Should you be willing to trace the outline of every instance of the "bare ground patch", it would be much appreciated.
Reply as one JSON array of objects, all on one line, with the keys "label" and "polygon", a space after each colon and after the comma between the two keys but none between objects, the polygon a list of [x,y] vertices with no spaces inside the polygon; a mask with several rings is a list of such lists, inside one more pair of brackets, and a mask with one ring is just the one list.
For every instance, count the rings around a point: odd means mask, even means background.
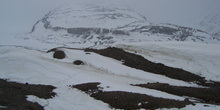
[{"label": "bare ground patch", "polygon": [[202,88],[190,87],[174,86],[168,84],[158,83],[149,83],[147,84],[141,84],[135,85],[133,86],[138,86],[146,88],[154,89],[166,92],[172,94],[180,96],[186,96],[193,97],[199,99],[200,102],[205,103],[217,104],[220,105],[220,88]]},{"label": "bare ground patch", "polygon": [[91,94],[95,93],[100,92],[102,91],[100,87],[97,85],[102,84],[98,82],[94,82],[92,83],[86,83],[75,85],[69,85],[69,87],[76,88],[87,93],[87,94]]},{"label": "bare ground patch", "polygon": [[102,88],[97,85],[101,84],[96,82],[94,83],[86,83],[75,85],[69,86],[75,88],[76,88],[88,94],[92,97],[98,100],[100,100],[104,102],[109,104],[112,108],[121,109],[138,109],[142,108],[147,109],[168,108],[181,108],[187,106],[185,105],[194,104],[188,100],[183,101],[167,99],[154,97],[148,95],[136,93],[120,91],[107,91],[109,92],[102,91]]},{"label": "bare ground patch", "polygon": [[[155,63],[150,61],[139,55],[133,54],[135,53],[130,53],[118,48],[113,47],[109,47],[105,49],[96,50],[98,49],[85,49],[86,52],[94,52],[101,55],[115,59],[123,62],[124,65],[137,69],[156,74],[164,75],[171,78],[180,80],[188,82],[193,82],[200,85],[204,86],[213,87],[220,87],[220,83],[219,82],[211,81],[206,81],[205,78],[187,71],[179,68],[170,67],[165,65],[161,63]],[[212,83],[209,83],[210,82]]]},{"label": "bare ground patch", "polygon": [[48,85],[39,85],[27,84],[29,83],[24,84],[13,82],[9,82],[6,80],[0,79],[0,104],[1,106],[5,106],[6,107],[1,109],[6,110],[43,110],[43,107],[37,103],[30,102],[26,100],[27,96],[26,98],[27,95],[32,95],[37,96],[37,97],[46,99],[54,97],[57,94],[51,91],[57,87],[55,87]]},{"label": "bare ground patch", "polygon": [[[94,52],[98,54],[118,60],[123,62],[124,65],[137,69],[144,70],[142,71],[150,72],[153,74],[157,74],[164,75],[171,78],[181,80],[187,82],[192,82],[202,86],[206,86],[204,88],[186,87],[176,86],[172,86],[168,84],[156,83],[152,83],[135,85],[133,86],[138,86],[157,90],[169,93],[170,94],[181,96],[186,96],[190,98],[195,99],[196,98],[198,102],[202,103],[215,104],[219,105],[220,103],[220,82],[210,81],[205,80],[205,78],[187,71],[179,68],[176,68],[170,67],[160,63],[155,63],[150,61],[139,55],[133,54],[135,53],[130,53],[118,48],[113,47],[109,47],[109,48],[97,50],[98,49],[85,49],[86,52]],[[153,98],[151,96],[147,96],[142,94],[137,94],[119,91],[113,91],[111,92],[107,92],[92,94],[91,96],[99,100],[101,100],[107,103],[116,108],[124,108],[129,109],[124,106],[122,107],[123,104],[117,105],[116,106],[114,102],[120,103],[122,102],[116,102],[119,100],[123,101],[128,105],[132,105],[131,109],[134,109],[135,107],[139,108],[137,106],[137,102],[143,103],[145,101],[152,103],[154,103],[153,106],[152,108],[148,108],[146,109],[164,108],[173,108],[166,105],[167,102],[177,108],[180,108],[184,106],[176,106],[179,105],[175,102],[177,104],[172,104],[173,102],[172,101],[168,100]],[[128,101],[137,98],[137,100],[133,101],[132,100],[133,105]],[[154,106],[155,102],[154,104],[155,99],[158,105],[159,106],[155,107]],[[152,106],[152,105],[147,104],[149,105],[146,107]],[[190,101],[187,98],[186,101]],[[141,100],[137,101],[139,98]],[[145,105],[144,108],[146,108]],[[106,99],[104,98],[107,97]]]}]

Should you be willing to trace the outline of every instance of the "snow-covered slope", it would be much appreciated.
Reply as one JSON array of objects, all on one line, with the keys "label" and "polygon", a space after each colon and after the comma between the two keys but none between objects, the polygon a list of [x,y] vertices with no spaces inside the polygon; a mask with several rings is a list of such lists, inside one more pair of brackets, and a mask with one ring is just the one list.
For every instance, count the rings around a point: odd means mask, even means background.
[{"label": "snow-covered slope", "polygon": [[68,28],[77,28],[81,27],[92,28],[107,28],[111,29],[112,28],[116,28],[120,26],[123,26],[130,23],[140,21],[138,22],[142,22],[146,21],[146,18],[134,12],[130,9],[125,7],[121,7],[107,6],[108,7],[103,6],[88,4],[83,4],[79,5],[72,5],[59,8],[52,11],[47,14],[41,21],[45,24],[45,28],[59,27]]},{"label": "snow-covered slope", "polygon": [[195,26],[198,27],[206,32],[207,32],[216,37],[220,38],[220,13],[211,13],[203,17],[199,18],[198,18],[193,21]]},{"label": "snow-covered slope", "polygon": [[[103,89],[103,91],[124,91],[145,94],[157,97],[161,97],[170,99],[183,100],[186,98],[151,89],[146,89],[138,87],[132,86],[129,84],[139,84],[157,82],[180,86],[186,86],[199,87],[195,84],[173,79],[163,76],[135,69],[122,65],[122,62],[109,58],[93,53],[88,54],[82,50],[59,48],[66,53],[66,58],[59,60],[52,57],[54,53],[48,53],[41,51],[21,47],[5,46],[0,46],[0,68],[1,72],[0,77],[4,79],[10,79],[10,81],[15,81],[23,83],[36,84],[44,84],[56,86],[58,88],[53,91],[58,94],[52,99],[43,99],[33,96],[28,96],[27,100],[39,103],[41,105],[47,110],[62,109],[110,109],[107,104],[93,99],[86,94],[81,92],[76,89],[72,89],[66,85],[72,85],[91,82],[100,82]],[[205,46],[203,43],[203,49],[200,49],[201,44],[170,43],[158,44],[157,43],[145,44],[136,43],[136,44],[119,45],[117,46],[131,52],[135,51],[150,60],[163,63],[166,65],[182,68],[189,71],[194,72],[199,75],[206,77],[207,80],[211,79],[218,81],[220,80],[218,73],[220,51],[214,51],[218,49],[218,45]],[[203,109],[203,104],[197,102],[195,106],[190,105],[183,109],[196,109],[200,108]],[[84,65],[74,65],[72,62],[76,60],[80,60],[84,62]],[[205,109],[219,109],[219,106],[207,104],[210,107],[205,107]],[[204,52],[208,49],[208,53]],[[190,50],[187,48],[190,47]]]},{"label": "snow-covered slope", "polygon": [[[51,11],[33,25],[32,31],[30,33],[18,36],[14,39],[10,39],[11,44],[0,45],[0,79],[8,79],[8,81],[14,81],[25,84],[34,84],[51,85],[57,88],[52,91],[57,94],[55,97],[48,99],[39,98],[34,95],[27,95],[26,100],[39,103],[45,110],[71,110],[76,109],[85,110],[89,109],[96,110],[98,109],[103,110],[114,109],[114,107],[104,101],[100,101],[90,97],[92,93],[87,94],[73,87],[73,85],[98,82],[102,93],[119,91],[123,91],[131,94],[134,93],[151,96],[156,98],[173,99],[177,101],[187,102],[192,101],[195,105],[188,104],[181,109],[203,110],[210,109],[220,109],[219,102],[211,100],[205,101],[195,96],[173,94],[165,91],[134,86],[135,84],[164,83],[174,86],[191,87],[194,89],[213,89],[218,92],[220,87],[215,85],[216,81],[220,81],[220,56],[219,45],[220,39],[205,32],[197,29],[164,23],[158,24],[151,23],[147,18],[135,12],[128,8],[111,6],[103,6],[87,4],[82,5],[72,5],[59,8]],[[108,57],[91,51],[84,51],[87,47],[94,49],[105,49],[109,47],[116,47],[127,53],[126,55],[138,65],[157,70],[169,68],[171,71],[176,70],[177,78],[168,76],[163,72],[155,73],[126,65],[124,59],[116,59],[123,54],[117,54],[115,58]],[[195,75],[204,80],[196,80],[188,82],[184,80],[178,79],[179,72],[188,73]],[[150,60],[150,64],[159,66],[147,66],[138,61],[135,57],[131,57],[132,55],[140,58]],[[57,50],[65,53],[65,59],[55,59],[54,56]],[[136,105],[140,108],[146,108],[142,104],[148,105],[148,102],[139,102]],[[0,98],[0,109],[8,106],[3,104]],[[81,65],[77,65],[73,63],[80,60],[84,63]],[[128,101],[122,98],[121,103]],[[115,54],[110,51],[109,55]],[[0,87],[0,97],[2,92]],[[173,109],[177,108],[167,107]]]},{"label": "snow-covered slope", "polygon": [[191,42],[214,43],[219,43],[220,39],[212,36],[203,31],[191,28],[185,27],[169,24],[154,24],[147,21],[146,17],[143,16],[135,12],[130,9],[121,7],[120,8],[112,6],[105,7],[97,5],[83,4],[84,5],[67,6],[51,11],[35,24],[34,25],[30,34],[26,35],[20,37],[27,40],[30,39],[34,39],[47,44],[55,44],[61,46],[68,46],[87,47],[102,44],[109,44],[125,42],[135,42],[158,41],[187,41]]}]

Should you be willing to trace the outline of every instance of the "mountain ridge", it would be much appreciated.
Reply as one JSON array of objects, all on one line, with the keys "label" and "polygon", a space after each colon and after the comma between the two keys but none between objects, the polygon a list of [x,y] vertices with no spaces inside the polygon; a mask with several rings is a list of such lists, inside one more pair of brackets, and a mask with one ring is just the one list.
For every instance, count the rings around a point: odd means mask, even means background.
[{"label": "mountain ridge", "polygon": [[76,44],[86,44],[87,46],[91,46],[103,44],[110,44],[124,42],[141,42],[152,41],[156,42],[160,41],[188,41],[192,42],[213,43],[219,43],[220,39],[212,36],[205,32],[197,29],[170,24],[154,24],[148,21],[147,22],[147,18],[139,14],[128,8],[121,7],[119,8],[113,6],[104,7],[96,5],[92,5],[84,4],[84,5],[64,7],[57,9],[51,11],[33,25],[32,31],[30,33],[32,37],[35,36],[35,38],[41,42],[46,42],[46,43],[66,45],[68,46]]}]

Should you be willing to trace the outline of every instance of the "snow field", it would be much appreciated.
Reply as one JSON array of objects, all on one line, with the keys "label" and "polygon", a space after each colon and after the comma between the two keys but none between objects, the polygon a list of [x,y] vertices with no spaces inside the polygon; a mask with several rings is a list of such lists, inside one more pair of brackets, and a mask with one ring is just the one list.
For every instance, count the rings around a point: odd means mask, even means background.
[{"label": "snow field", "polygon": [[162,63],[168,66],[180,68],[191,72],[198,75],[202,76],[206,78],[206,80],[211,80],[220,81],[220,73],[219,75],[220,67],[220,51],[219,47],[220,47],[218,44],[204,44],[200,43],[184,42],[150,42],[146,43],[135,43],[121,44],[117,45],[117,47],[122,48],[128,51],[134,52],[135,51],[139,54],[143,56],[147,59],[154,62],[161,63]]},{"label": "snow field", "polygon": [[[68,87],[68,85],[72,85],[91,82],[101,82],[99,86],[103,88],[103,91],[124,91],[144,94],[171,99],[184,100],[184,98],[155,90],[142,88],[129,85],[132,84],[141,84],[151,82],[169,83],[170,85],[185,86],[192,86],[197,87],[197,85],[187,83],[182,81],[171,79],[167,77],[150,73],[135,69],[122,65],[122,61],[117,61],[113,59],[102,56],[95,53],[89,52],[91,54],[87,54],[82,50],[59,48],[66,53],[66,58],[60,60],[52,58],[54,52],[48,53],[33,49],[21,47],[5,46],[0,46],[0,68],[1,72],[0,77],[4,79],[10,79],[10,81],[15,81],[23,83],[42,84],[52,85],[58,88],[53,91],[58,94],[53,99],[43,100],[45,99],[40,99],[34,96],[28,96],[28,100],[38,103],[45,107],[46,110],[61,109],[79,109],[77,108],[86,109],[90,108],[93,109],[110,109],[107,104],[100,101],[95,100],[79,90]],[[219,74],[216,74],[215,71],[220,71],[216,68],[219,67],[219,52],[214,50],[218,49],[218,45],[194,44],[186,43],[180,44],[183,46],[177,46],[177,43],[174,42],[170,43],[136,43],[122,44],[114,45],[130,52],[138,52],[135,54],[139,54],[152,61],[163,63],[170,66],[182,68],[189,71],[197,71],[196,74],[201,74],[208,79],[219,80]],[[74,65],[72,61],[79,60],[84,61],[84,65]],[[205,72],[198,73],[203,70],[207,70]],[[191,107],[195,109],[198,105]],[[208,108],[217,108],[212,106],[211,106]],[[99,47],[93,48],[103,48],[103,46]],[[209,49],[207,51],[203,49]],[[213,61],[211,62],[205,62],[207,61]],[[99,105],[98,107],[94,105]]]}]

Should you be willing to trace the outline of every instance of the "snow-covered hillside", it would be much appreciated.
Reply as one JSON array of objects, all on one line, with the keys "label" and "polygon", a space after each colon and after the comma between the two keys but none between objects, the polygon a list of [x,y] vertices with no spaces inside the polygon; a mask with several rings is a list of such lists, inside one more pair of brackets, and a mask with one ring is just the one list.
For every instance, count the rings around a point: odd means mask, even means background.
[{"label": "snow-covered hillside", "polygon": [[27,40],[30,39],[34,39],[42,43],[51,44],[55,44],[61,46],[74,46],[78,45],[81,47],[87,47],[102,44],[109,44],[125,42],[134,42],[157,41],[187,41],[191,42],[214,43],[220,43],[220,38],[212,36],[203,31],[192,28],[186,27],[170,24],[154,24],[147,21],[146,17],[135,12],[130,9],[121,7],[120,8],[112,6],[105,7],[97,5],[87,4],[81,5],[75,5],[67,6],[60,8],[51,11],[47,14],[33,26],[31,33],[20,37]]},{"label": "snow-covered hillside", "polygon": [[[0,109],[18,109],[17,107],[22,107],[20,109],[36,109],[37,106],[46,110],[69,110],[78,109],[83,110],[134,109],[162,109],[205,110],[209,109],[214,110],[220,109],[219,103],[220,101],[220,73],[220,40],[218,36],[214,36],[208,33],[215,30],[206,31],[191,27],[185,27],[174,24],[166,23],[153,23],[146,17],[126,7],[119,7],[111,5],[77,4],[72,3],[52,10],[35,23],[32,28],[30,33],[18,35],[14,38],[9,38],[0,44],[0,81],[3,82],[0,86]],[[53,94],[44,98],[45,93],[40,90],[29,92],[31,86],[40,86],[49,85],[50,90],[47,94]],[[13,103],[13,98],[17,98],[27,102],[28,104]],[[16,95],[21,93],[21,97]],[[216,20],[218,16],[212,19]]]},{"label": "snow-covered hillside", "polygon": [[220,24],[220,13],[211,13],[203,17],[195,19],[194,21],[194,25],[198,27],[206,32],[210,33],[211,35],[219,38],[220,36],[220,28],[219,30]]},{"label": "snow-covered hillside", "polygon": [[[43,99],[33,96],[28,96],[27,100],[36,102],[43,106],[45,110],[66,109],[70,110],[73,109],[110,109],[107,104],[100,101],[95,100],[84,93],[76,89],[72,89],[67,85],[73,85],[92,82],[100,82],[103,91],[124,91],[145,94],[155,97],[160,97],[178,100],[183,100],[186,98],[151,89],[146,89],[138,87],[132,86],[129,84],[141,84],[157,82],[163,83],[167,83],[171,85],[191,87],[198,87],[198,85],[178,80],[132,68],[122,65],[122,62],[93,53],[87,54],[89,53],[82,50],[59,48],[66,53],[66,58],[60,60],[53,58],[53,53],[48,53],[41,51],[20,47],[6,46],[0,46],[0,68],[1,72],[0,77],[4,79],[8,79],[11,81],[15,81],[23,83],[52,85],[58,88],[53,91],[58,94],[53,99]],[[213,80],[220,81],[219,70],[219,59],[220,54],[219,51],[215,51],[220,46],[216,45],[211,45],[207,46],[203,44],[179,43],[166,43],[162,44],[152,43],[149,44],[139,43],[134,44],[118,45],[115,47],[119,47],[131,52],[135,51],[139,54],[152,61],[160,62],[167,65],[184,69],[204,77],[208,80]],[[196,103],[195,106],[190,105],[182,109],[220,109],[219,106],[215,105]],[[75,65],[72,63],[76,60],[80,60],[85,63],[82,65]],[[203,105],[208,105],[208,107],[203,108]]]}]

